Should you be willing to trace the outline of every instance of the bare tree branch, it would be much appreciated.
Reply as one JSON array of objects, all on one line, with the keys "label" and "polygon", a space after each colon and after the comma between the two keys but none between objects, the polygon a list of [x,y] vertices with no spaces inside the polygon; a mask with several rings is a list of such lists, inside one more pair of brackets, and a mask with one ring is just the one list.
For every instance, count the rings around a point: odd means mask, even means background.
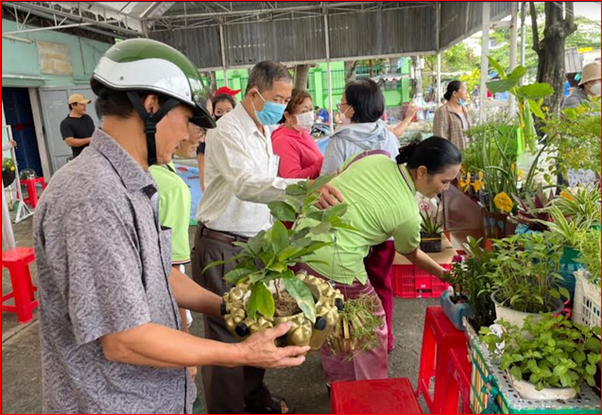
[{"label": "bare tree branch", "polygon": [[537,13],[535,7],[535,3],[533,2],[529,2],[530,10],[530,14],[532,22],[533,40],[533,50],[538,51],[540,46],[538,29],[537,22]]}]

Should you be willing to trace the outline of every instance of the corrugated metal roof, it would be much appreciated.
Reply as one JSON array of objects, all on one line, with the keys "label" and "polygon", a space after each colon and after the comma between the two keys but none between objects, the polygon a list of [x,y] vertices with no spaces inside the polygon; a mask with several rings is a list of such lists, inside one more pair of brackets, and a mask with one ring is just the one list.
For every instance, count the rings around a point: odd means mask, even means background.
[{"label": "corrugated metal roof", "polygon": [[311,17],[292,20],[282,20],[262,23],[234,25],[229,25],[224,27],[226,51],[226,61],[229,66],[235,66],[252,65],[264,60],[275,60],[283,62],[291,62],[315,60],[324,60],[326,56],[323,23],[323,19],[319,17]]},{"label": "corrugated metal roof", "polygon": [[329,29],[332,58],[349,58],[357,56],[370,56],[403,54],[417,52],[428,52],[436,50],[436,12],[435,7],[425,7],[329,16]]},{"label": "corrugated metal roof", "polygon": [[155,33],[152,32],[148,35],[153,39],[161,41],[170,45],[184,53],[198,68],[211,68],[222,67],[219,31],[217,26],[202,28],[159,32]]}]

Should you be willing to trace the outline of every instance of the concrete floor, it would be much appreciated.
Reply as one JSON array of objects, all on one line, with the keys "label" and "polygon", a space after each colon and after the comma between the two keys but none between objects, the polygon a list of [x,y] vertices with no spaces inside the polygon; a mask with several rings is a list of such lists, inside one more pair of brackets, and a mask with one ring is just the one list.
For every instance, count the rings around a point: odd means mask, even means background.
[{"label": "concrete floor", "polygon": [[[41,413],[41,373],[39,335],[39,325],[37,319],[25,326],[18,325],[15,314],[2,312],[2,413]],[[437,305],[438,299],[395,299],[394,331],[396,340],[396,346],[389,356],[389,377],[408,377],[415,387],[418,374],[420,349],[422,341],[422,330],[426,307]],[[286,397],[297,413],[316,414],[329,414],[330,405],[318,353],[312,353],[301,367],[286,370],[268,371],[265,381],[274,393]],[[32,218],[14,226],[15,236],[18,246],[32,246]],[[7,272],[2,268],[2,296],[11,291],[10,279]],[[197,315],[191,331],[198,336],[203,336],[202,316]],[[197,385],[202,398],[202,384],[197,376]],[[34,284],[36,280],[35,264],[31,268]],[[426,413],[424,402],[420,403]],[[194,229],[190,228],[193,236]]]}]

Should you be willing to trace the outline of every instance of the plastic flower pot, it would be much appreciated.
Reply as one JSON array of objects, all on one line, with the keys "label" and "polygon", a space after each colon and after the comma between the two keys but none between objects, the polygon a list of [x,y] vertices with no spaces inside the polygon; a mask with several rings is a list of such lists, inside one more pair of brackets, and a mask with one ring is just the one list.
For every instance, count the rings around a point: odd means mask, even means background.
[{"label": "plastic flower pot", "polygon": [[508,215],[503,213],[493,212],[489,212],[483,209],[483,216],[484,234],[487,239],[501,239],[508,236],[507,221]]},{"label": "plastic flower pot", "polygon": [[292,325],[288,333],[278,339],[277,344],[281,346],[293,345],[298,346],[310,346],[312,350],[319,350],[339,320],[338,311],[344,306],[342,294],[327,281],[301,272],[296,276],[308,286],[316,302],[316,318],[314,323],[303,312],[290,316],[268,318],[258,313],[253,319],[246,314],[246,303],[250,295],[249,284],[239,284],[224,295],[224,302],[222,308],[222,313],[228,329],[235,337],[242,341],[252,334],[275,326],[290,321]]},{"label": "plastic flower pot", "polygon": [[509,375],[516,391],[523,399],[538,400],[567,400],[575,398],[577,395],[577,391],[573,388],[544,388],[538,392],[535,385],[529,382],[522,380],[516,380],[513,376]]},{"label": "plastic flower pot", "polygon": [[[533,321],[537,321],[543,318],[542,314],[517,311],[505,306],[502,301],[498,297],[499,291],[492,292],[491,298],[494,303],[496,312],[496,321],[503,320],[520,328],[523,327],[525,319],[530,316],[533,316]],[[551,297],[550,296],[547,300],[550,306],[552,314],[556,314],[561,312],[564,306],[562,302]]]},{"label": "plastic flower pot", "polygon": [[423,252],[432,253],[441,252],[442,248],[442,233],[438,233],[432,234],[421,233],[421,238],[420,247]]},{"label": "plastic flower pot", "polygon": [[453,299],[454,296],[452,292],[445,290],[440,297],[440,304],[444,312],[447,317],[452,323],[456,329],[460,331],[464,331],[463,317],[468,317],[473,315],[472,309],[468,303],[462,302],[454,302]]}]

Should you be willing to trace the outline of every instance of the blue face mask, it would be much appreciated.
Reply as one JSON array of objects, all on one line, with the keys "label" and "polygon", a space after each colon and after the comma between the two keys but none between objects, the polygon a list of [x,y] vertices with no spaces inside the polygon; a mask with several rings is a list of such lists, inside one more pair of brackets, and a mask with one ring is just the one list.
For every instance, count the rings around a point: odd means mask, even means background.
[{"label": "blue face mask", "polygon": [[466,105],[466,101],[462,99],[459,99],[459,104],[460,106],[464,106]]},{"label": "blue face mask", "polygon": [[286,104],[281,104],[265,100],[259,91],[257,91],[258,94],[264,102],[264,108],[260,111],[255,110],[253,103],[254,113],[257,119],[261,124],[265,126],[270,125],[276,125],[282,119],[284,112],[286,108]]}]

